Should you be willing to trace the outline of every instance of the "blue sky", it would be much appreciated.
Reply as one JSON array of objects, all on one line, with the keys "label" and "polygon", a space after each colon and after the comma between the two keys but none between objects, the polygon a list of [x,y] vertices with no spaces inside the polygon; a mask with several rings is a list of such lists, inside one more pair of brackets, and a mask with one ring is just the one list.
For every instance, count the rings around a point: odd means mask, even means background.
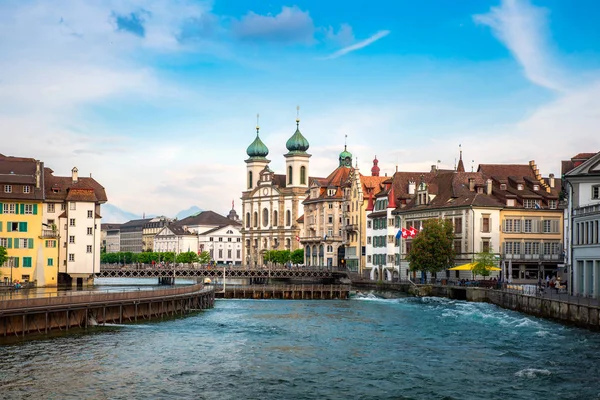
[{"label": "blue sky", "polygon": [[383,172],[427,170],[440,159],[440,167],[453,168],[461,143],[467,168],[478,163],[525,163],[535,159],[544,175],[559,174],[560,161],[580,152],[598,151],[600,143],[600,1],[448,0],[245,2],[238,1],[154,0],[65,1],[7,0],[0,2],[0,124],[4,154],[37,157],[60,174],[67,174],[74,165],[84,174],[90,173],[106,187],[112,205],[137,213],[172,215],[192,204],[226,214],[233,198],[238,205],[244,185],[246,149],[255,136],[256,113],[260,113],[261,137],[270,150],[271,168],[283,172],[285,142],[295,129],[296,105],[300,105],[301,130],[311,144],[311,176],[326,176],[335,166],[345,138],[362,172],[367,173],[376,154]]}]

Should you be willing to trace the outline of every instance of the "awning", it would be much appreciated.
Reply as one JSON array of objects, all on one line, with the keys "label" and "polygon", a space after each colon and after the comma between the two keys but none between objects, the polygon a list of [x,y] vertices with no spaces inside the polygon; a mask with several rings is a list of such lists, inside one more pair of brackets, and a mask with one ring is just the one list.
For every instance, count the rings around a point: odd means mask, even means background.
[{"label": "awning", "polygon": [[[450,268],[449,269],[449,270],[466,271],[472,271],[473,269],[477,264],[478,263],[469,263]],[[501,268],[495,267],[488,267],[487,269],[490,271],[501,271]]]}]

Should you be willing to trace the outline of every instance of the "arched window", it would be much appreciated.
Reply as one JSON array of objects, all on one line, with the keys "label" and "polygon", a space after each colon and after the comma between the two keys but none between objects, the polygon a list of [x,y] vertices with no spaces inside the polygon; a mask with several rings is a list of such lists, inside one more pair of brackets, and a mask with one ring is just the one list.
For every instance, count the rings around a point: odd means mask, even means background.
[{"label": "arched window", "polygon": [[286,226],[291,226],[291,212],[292,211],[288,210],[286,212]]},{"label": "arched window", "polygon": [[300,171],[300,184],[306,184],[306,170],[305,166],[301,166]]},{"label": "arched window", "polygon": [[251,221],[250,214],[248,211],[246,214],[246,227],[250,227]]},{"label": "arched window", "polygon": [[262,223],[263,227],[267,227],[269,222],[269,212],[267,208],[264,208],[262,214]]},{"label": "arched window", "polygon": [[278,212],[275,210],[273,213],[272,225],[275,227],[277,227],[279,225],[278,216]]},{"label": "arched window", "polygon": [[291,245],[291,241],[288,237],[286,240],[286,248],[289,249],[290,249]]},{"label": "arched window", "polygon": [[248,174],[248,189],[252,189],[253,185],[253,175],[252,171],[249,171]]},{"label": "arched window", "polygon": [[253,215],[254,219],[253,217],[253,225],[255,228],[258,227],[258,213],[255,211]]},{"label": "arched window", "polygon": [[293,180],[293,171],[291,166],[289,166],[288,169],[288,184],[292,184]]}]

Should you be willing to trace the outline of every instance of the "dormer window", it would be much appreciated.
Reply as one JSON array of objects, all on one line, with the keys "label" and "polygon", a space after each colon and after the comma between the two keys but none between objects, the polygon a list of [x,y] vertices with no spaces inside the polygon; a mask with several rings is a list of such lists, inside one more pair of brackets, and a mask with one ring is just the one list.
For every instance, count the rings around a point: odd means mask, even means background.
[{"label": "dormer window", "polygon": [[500,189],[503,190],[507,190],[507,185],[505,183],[501,183],[503,184],[500,184]]},{"label": "dormer window", "polygon": [[334,196],[336,192],[336,189],[328,189],[328,196]]},{"label": "dormer window", "polygon": [[517,190],[523,190],[523,184],[517,184]]},{"label": "dormer window", "polygon": [[483,187],[478,187],[477,189],[477,193],[479,194],[483,194]]},{"label": "dormer window", "polygon": [[24,187],[23,185],[23,193],[27,193],[26,194],[30,193],[30,187],[29,185],[25,185]]},{"label": "dormer window", "polygon": [[534,191],[538,191],[539,189],[539,185],[535,184],[534,186],[533,184],[533,189]]},{"label": "dormer window", "polygon": [[12,185],[5,185],[4,188],[4,192],[7,193],[12,193]]}]

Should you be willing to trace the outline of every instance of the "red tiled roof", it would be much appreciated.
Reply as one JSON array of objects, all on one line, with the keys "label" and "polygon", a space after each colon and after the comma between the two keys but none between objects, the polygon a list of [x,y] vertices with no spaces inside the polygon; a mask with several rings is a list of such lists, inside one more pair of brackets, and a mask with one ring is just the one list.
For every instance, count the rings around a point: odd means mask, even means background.
[{"label": "red tiled roof", "polygon": [[75,183],[71,177],[62,177],[54,176],[49,168],[44,168],[44,174],[46,199],[50,200],[73,201],[79,201],[98,202],[103,203],[107,201],[107,197],[104,187],[99,184],[96,180],[90,177],[79,177]]},{"label": "red tiled roof", "polygon": [[598,153],[580,153],[571,158],[571,160],[586,160],[592,157]]}]

